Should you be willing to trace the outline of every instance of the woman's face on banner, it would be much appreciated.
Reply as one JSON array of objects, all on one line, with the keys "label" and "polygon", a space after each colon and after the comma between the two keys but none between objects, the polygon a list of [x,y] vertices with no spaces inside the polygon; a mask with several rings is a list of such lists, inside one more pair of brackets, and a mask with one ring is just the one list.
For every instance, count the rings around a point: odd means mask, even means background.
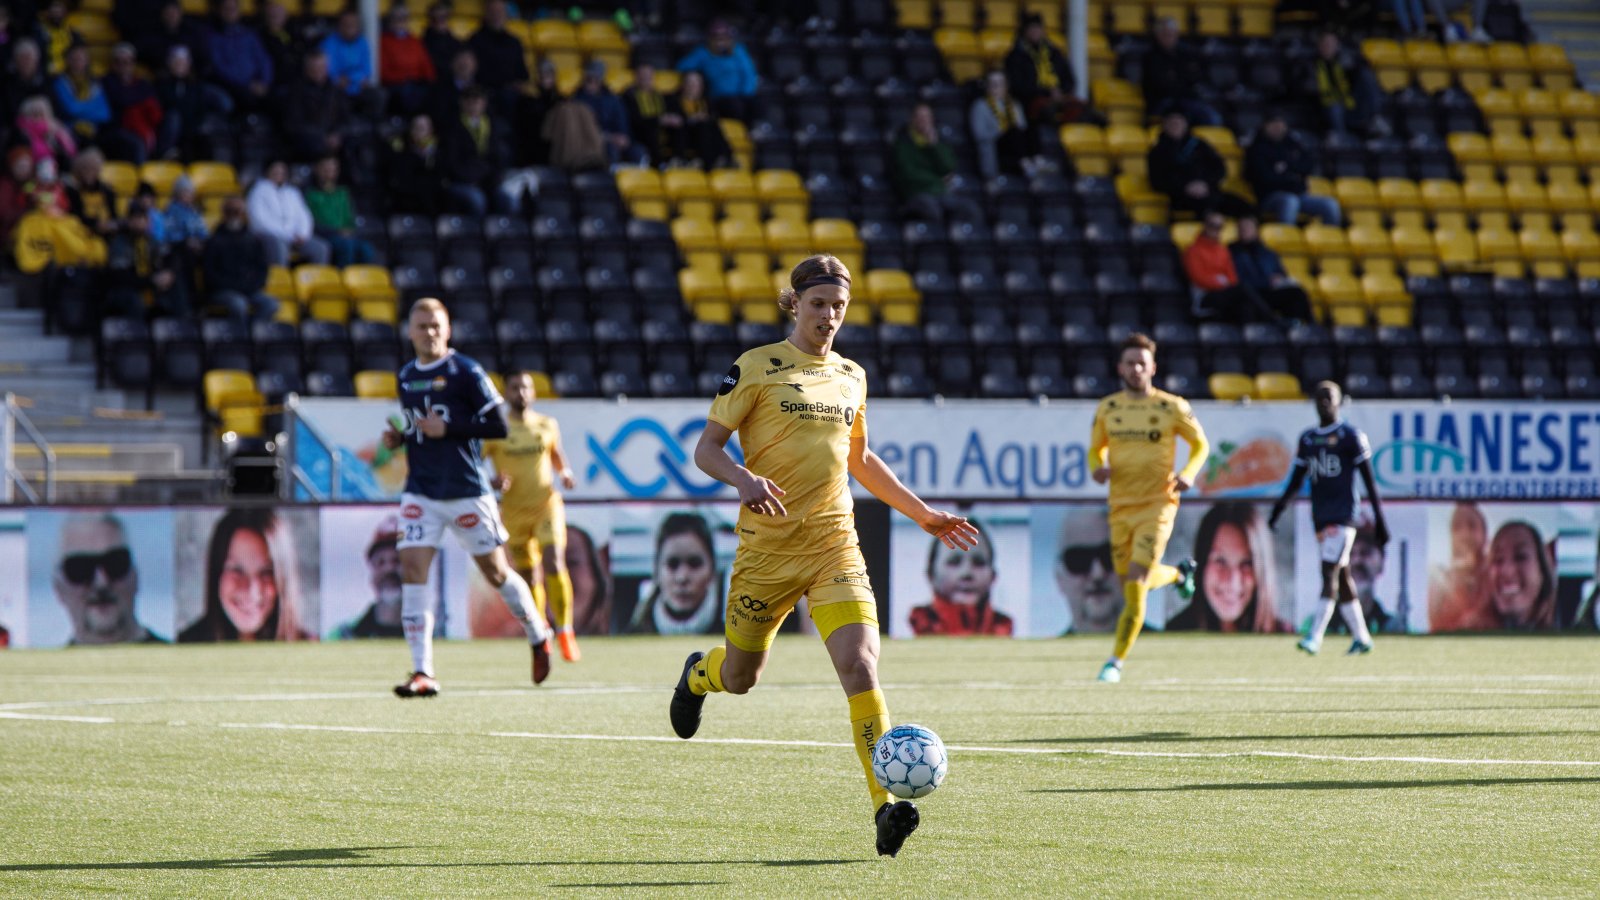
[{"label": "woman's face on banner", "polygon": [[707,597],[713,577],[712,560],[709,551],[695,535],[683,533],[670,536],[662,542],[656,562],[655,578],[664,602],[672,609],[685,613],[697,608]]},{"label": "woman's face on banner", "polygon": [[1535,537],[1526,527],[1502,528],[1495,537],[1490,548],[1489,575],[1491,599],[1498,613],[1509,622],[1525,622],[1530,617],[1542,586],[1543,576],[1539,559],[1541,550]]},{"label": "woman's face on banner", "polygon": [[1216,532],[1211,549],[1204,563],[1204,578],[1206,597],[1216,615],[1222,620],[1232,622],[1240,618],[1256,591],[1256,581],[1252,554],[1245,534],[1235,525],[1223,524]]},{"label": "woman's face on banner", "polygon": [[240,529],[232,536],[218,586],[218,594],[224,611],[240,635],[253,635],[261,629],[278,602],[276,574],[266,542],[260,534],[248,529]]},{"label": "woman's face on banner", "polygon": [[1468,505],[1458,505],[1452,515],[1451,522],[1451,553],[1454,560],[1481,560],[1485,544],[1488,538],[1483,518],[1476,508]]},{"label": "woman's face on banner", "polygon": [[991,549],[985,540],[971,550],[963,551],[946,547],[941,543],[937,545],[931,576],[932,587],[935,594],[953,602],[968,605],[976,605],[988,596],[996,579]]}]

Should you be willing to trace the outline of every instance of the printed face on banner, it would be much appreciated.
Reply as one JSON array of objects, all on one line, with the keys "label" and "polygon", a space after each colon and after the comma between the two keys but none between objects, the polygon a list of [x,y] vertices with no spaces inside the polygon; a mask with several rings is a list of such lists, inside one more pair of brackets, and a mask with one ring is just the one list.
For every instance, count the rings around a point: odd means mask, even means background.
[{"label": "printed face on banner", "polygon": [[980,504],[960,510],[980,530],[979,544],[969,551],[951,550],[905,517],[894,516],[891,527],[891,594],[889,632],[894,637],[942,635],[1030,636],[1033,612],[1029,599],[1030,548],[1028,514],[1026,508],[996,504]]},{"label": "printed face on banner", "polygon": [[29,511],[26,528],[29,579],[28,628],[29,647],[171,641],[174,631],[172,517],[170,509],[128,509],[97,510],[42,509]]},{"label": "printed face on banner", "polygon": [[1295,552],[1294,536],[1287,527],[1275,532],[1266,526],[1270,505],[1242,500],[1182,504],[1172,536],[1163,559],[1170,565],[1189,556],[1196,560],[1196,592],[1186,606],[1170,588],[1151,595],[1152,608],[1159,595],[1165,610],[1165,629],[1267,633],[1289,633],[1293,614],[1292,577]]},{"label": "printed face on banner", "polygon": [[27,646],[27,579],[20,576],[27,571],[25,523],[25,514],[20,511],[0,511],[0,572],[12,573],[10,577],[0,579],[0,648]]},{"label": "printed face on banner", "polygon": [[1524,504],[1461,503],[1429,505],[1428,623],[1434,631],[1496,631],[1594,630],[1600,510],[1591,504]]},{"label": "printed face on banner", "polygon": [[320,610],[318,512],[310,508],[243,507],[239,508],[181,508],[174,511],[175,586],[180,642],[316,640]]},{"label": "printed face on banner", "polygon": [[727,587],[737,542],[734,531],[739,512],[738,504],[711,504],[684,508],[640,504],[613,507],[611,560],[616,592],[613,633],[660,634],[722,634],[725,626]]},{"label": "printed face on banner", "polygon": [[1027,636],[1047,637],[1071,633],[1111,633],[1124,607],[1123,592],[1112,561],[1107,507],[1096,504],[1039,504],[1032,507],[1031,537],[1032,561],[1032,622]]}]

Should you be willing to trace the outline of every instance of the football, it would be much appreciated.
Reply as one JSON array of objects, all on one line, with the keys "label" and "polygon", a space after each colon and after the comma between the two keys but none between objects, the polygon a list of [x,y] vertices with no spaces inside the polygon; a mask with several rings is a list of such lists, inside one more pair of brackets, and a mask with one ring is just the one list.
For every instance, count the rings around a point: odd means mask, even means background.
[{"label": "football", "polygon": [[878,783],[895,796],[904,799],[914,799],[926,796],[940,786],[948,771],[948,759],[944,745],[938,736],[927,728],[912,723],[894,727],[882,736],[876,744],[873,756],[873,771]]}]

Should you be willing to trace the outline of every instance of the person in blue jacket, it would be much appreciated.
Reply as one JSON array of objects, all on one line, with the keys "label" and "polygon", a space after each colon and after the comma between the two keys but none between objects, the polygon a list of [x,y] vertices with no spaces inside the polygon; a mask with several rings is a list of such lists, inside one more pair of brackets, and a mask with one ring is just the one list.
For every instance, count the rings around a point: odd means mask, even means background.
[{"label": "person in blue jacket", "polygon": [[706,42],[679,61],[676,67],[679,72],[699,71],[705,79],[712,104],[718,115],[748,122],[754,114],[754,98],[759,82],[754,63],[743,45],[734,41],[732,26],[720,19],[711,23]]},{"label": "person in blue jacket", "polygon": [[1253,216],[1244,216],[1237,220],[1238,238],[1228,247],[1241,287],[1259,296],[1282,320],[1307,322],[1312,320],[1309,298],[1306,293],[1285,270],[1277,253],[1260,239],[1257,219]]},{"label": "person in blue jacket", "polygon": [[228,92],[238,104],[252,108],[263,106],[273,82],[275,69],[257,33],[240,22],[239,0],[218,0],[216,20],[208,36],[207,49],[212,63],[211,78]]},{"label": "person in blue jacket", "polygon": [[359,12],[352,7],[342,12],[338,17],[336,29],[326,36],[321,46],[329,61],[329,76],[338,87],[353,98],[374,83],[371,48],[362,30]]},{"label": "person in blue jacket", "polygon": [[608,156],[612,163],[642,164],[648,161],[647,150],[632,140],[632,131],[626,110],[620,98],[607,87],[605,82],[606,64],[600,60],[592,60],[584,67],[584,78],[574,98],[591,109],[603,135]]}]

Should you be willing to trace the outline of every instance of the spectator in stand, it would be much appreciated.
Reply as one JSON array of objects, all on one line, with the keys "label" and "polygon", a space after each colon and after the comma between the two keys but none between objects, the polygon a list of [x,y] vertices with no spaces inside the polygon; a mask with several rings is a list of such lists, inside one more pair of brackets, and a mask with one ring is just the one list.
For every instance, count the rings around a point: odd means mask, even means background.
[{"label": "spectator in stand", "polygon": [[432,120],[426,115],[412,116],[405,136],[394,138],[387,160],[387,192],[391,212],[434,215],[445,206],[446,191],[440,165],[439,146]]},{"label": "spectator in stand", "polygon": [[1169,197],[1171,209],[1201,215],[1214,208],[1231,217],[1253,214],[1254,210],[1248,201],[1237,195],[1221,191],[1220,185],[1227,173],[1225,161],[1210,144],[1193,133],[1184,112],[1175,108],[1163,114],[1161,134],[1147,154],[1147,169],[1152,186]]},{"label": "spectator in stand", "polygon": [[634,144],[627,115],[621,101],[605,84],[606,65],[604,61],[595,59],[586,64],[576,98],[592,110],[604,136],[609,159],[614,164],[640,165],[649,159],[644,147]]},{"label": "spectator in stand", "polygon": [[179,45],[172,48],[167,59],[166,71],[156,84],[157,96],[163,111],[156,151],[156,156],[167,159],[191,159],[209,155],[209,144],[204,137],[206,122],[213,117],[225,117],[232,111],[233,103],[226,91],[200,80],[193,72],[193,58],[189,48]]},{"label": "spectator in stand", "polygon": [[560,91],[556,66],[548,58],[538,62],[534,91],[519,97],[517,110],[513,123],[513,161],[516,166],[526,167],[546,165],[550,160],[550,143],[545,134],[544,126],[550,111],[565,99]]},{"label": "spectator in stand", "polygon": [[162,214],[163,238],[171,249],[187,283],[192,283],[192,273],[198,270],[209,230],[198,201],[194,185],[188,175],[177,177],[172,187],[172,196],[167,208]]},{"label": "spectator in stand", "polygon": [[101,179],[106,158],[98,148],[91,147],[78,154],[72,163],[71,176],[66,185],[70,211],[92,231],[102,236],[112,236],[120,230],[121,224],[117,217],[117,205],[115,193]]},{"label": "spectator in stand", "polygon": [[376,256],[371,244],[355,235],[356,221],[349,190],[339,183],[340,163],[336,156],[325,156],[317,162],[313,174],[313,184],[305,193],[306,202],[311,213],[317,235],[330,244],[334,266],[342,267],[357,264],[371,264]]},{"label": "spectator in stand", "polygon": [[396,4],[385,19],[385,29],[380,39],[380,82],[389,94],[390,110],[397,114],[410,116],[424,108],[429,88],[437,77],[436,69],[423,43],[410,32],[409,14],[403,5]]},{"label": "spectator in stand", "polygon": [[22,38],[15,41],[11,49],[10,63],[0,81],[0,127],[15,121],[24,101],[30,97],[46,95],[49,91],[48,79],[41,64],[41,56],[38,43],[30,38]]},{"label": "spectator in stand", "polygon": [[65,0],[50,0],[41,12],[39,19],[39,32],[42,39],[47,71],[60,73],[64,69],[66,53],[73,47],[85,44],[83,37],[66,22],[68,6]]},{"label": "spectator in stand", "polygon": [[484,7],[482,24],[468,42],[478,60],[478,81],[491,92],[495,111],[509,113],[514,109],[517,96],[531,78],[525,59],[525,49],[520,40],[506,29],[507,7],[505,0],[487,0]]},{"label": "spectator in stand", "polygon": [[266,53],[272,64],[273,90],[287,86],[303,69],[303,60],[309,45],[303,31],[292,21],[288,8],[279,0],[269,0],[261,8],[258,30]]},{"label": "spectator in stand", "polygon": [[47,188],[38,191],[34,196],[34,207],[19,220],[14,233],[16,265],[23,274],[38,274],[52,265],[62,267],[76,266],[99,267],[106,263],[106,246],[103,240],[85,227],[82,222],[61,209],[55,192]]},{"label": "spectator in stand", "polygon": [[706,42],[681,59],[675,68],[680,72],[698,71],[705,78],[710,101],[718,117],[729,117],[748,122],[755,116],[755,96],[759,81],[754,63],[742,43],[735,43],[732,26],[727,22],[718,18],[711,23]]},{"label": "spectator in stand", "polygon": [[549,158],[550,165],[572,172],[606,168],[609,162],[605,139],[591,108],[574,97],[558,101],[544,119],[543,136],[550,149]]},{"label": "spectator in stand", "polygon": [[353,8],[346,8],[338,17],[335,30],[324,38],[321,48],[328,60],[329,74],[335,84],[351,98],[374,86],[371,47],[363,33],[359,12]]},{"label": "spectator in stand", "polygon": [[248,194],[248,210],[251,227],[265,248],[269,265],[288,266],[292,252],[304,261],[316,264],[328,264],[330,257],[330,248],[326,242],[315,236],[311,216],[300,190],[288,181],[288,164],[280,159],[269,162],[263,176],[255,182]]},{"label": "spectator in stand", "polygon": [[1205,213],[1202,230],[1196,239],[1183,253],[1183,264],[1192,286],[1193,305],[1192,312],[1197,318],[1242,324],[1249,321],[1263,320],[1270,321],[1276,318],[1260,297],[1241,285],[1229,249],[1221,241],[1225,220],[1220,212],[1212,210]]},{"label": "spectator in stand", "polygon": [[941,140],[931,107],[925,103],[918,103],[914,108],[908,124],[900,130],[894,142],[891,174],[897,193],[911,216],[943,227],[948,215],[967,222],[982,223],[984,219],[981,209],[969,198],[948,192],[948,186],[955,173],[956,163],[953,151]]},{"label": "spectator in stand", "polygon": [[163,112],[154,85],[136,71],[136,51],[130,43],[120,43],[112,49],[112,70],[102,80],[102,89],[109,103],[114,121],[120,128],[134,152],[131,161],[141,165],[157,147]]},{"label": "spectator in stand", "polygon": [[55,198],[55,205],[63,213],[71,214],[71,203],[66,188],[59,175],[59,169],[54,158],[48,157],[42,159],[35,159],[33,163],[33,179],[25,187],[30,208],[40,192],[50,193]]},{"label": "spectator in stand", "polygon": [[1205,83],[1199,59],[1195,52],[1180,40],[1178,20],[1168,16],[1158,20],[1154,29],[1154,41],[1143,60],[1141,85],[1147,115],[1160,115],[1171,109],[1181,110],[1189,120],[1202,125],[1221,125],[1221,117],[1214,108],[1200,99],[1196,92],[1196,86]]},{"label": "spectator in stand", "polygon": [[733,152],[705,94],[704,79],[697,70],[683,73],[678,93],[669,99],[666,131],[673,158],[696,163],[707,171],[717,167],[733,165]]},{"label": "spectator in stand", "polygon": [[449,61],[448,76],[439,79],[432,88],[427,107],[431,118],[442,125],[459,116],[461,97],[468,89],[481,88],[477,75],[477,56],[469,49],[463,48]]},{"label": "spectator in stand", "polygon": [[144,35],[136,35],[133,39],[141,63],[153,72],[166,66],[173,48],[186,47],[195,68],[200,71],[209,70],[209,30],[199,22],[185,16],[181,0],[167,0],[161,5],[156,26]]},{"label": "spectator in stand", "polygon": [[69,128],[56,120],[49,100],[40,94],[23,100],[16,118],[13,142],[29,147],[36,163],[52,158],[59,164],[69,163],[78,153],[77,144]]},{"label": "spectator in stand", "polygon": [[191,313],[187,292],[179,274],[178,268],[167,249],[151,232],[150,211],[140,205],[132,205],[123,227],[112,240],[108,249],[106,306],[117,315],[141,318],[152,311],[165,316],[186,317]]},{"label": "spectator in stand", "polygon": [[1280,318],[1292,323],[1312,320],[1309,296],[1285,270],[1277,253],[1261,241],[1257,219],[1251,216],[1240,217],[1237,223],[1237,238],[1228,248],[1239,283],[1246,290],[1256,295]]},{"label": "spectator in stand", "polygon": [[[159,199],[153,186],[147,182],[140,182],[128,205],[128,209],[143,208],[149,215],[149,232],[152,238],[163,245],[167,243],[164,218],[159,209]],[[123,227],[126,228],[126,220]],[[125,213],[123,219],[127,218]]]},{"label": "spectator in stand", "polygon": [[1042,18],[1036,14],[1028,14],[1022,22],[1016,41],[1004,61],[1004,76],[1014,96],[1023,105],[1030,120],[1036,125],[1056,125],[1098,117],[1075,95],[1076,85],[1074,74],[1066,57],[1058,47],[1049,41]]},{"label": "spectator in stand", "polygon": [[210,294],[210,305],[223,309],[229,316],[246,325],[252,321],[271,321],[281,305],[276,299],[264,292],[269,270],[265,245],[252,231],[245,202],[235,195],[224,202],[222,219],[216,231],[206,243],[203,253],[204,282]]},{"label": "spectator in stand", "polygon": [[1245,175],[1259,201],[1266,219],[1285,224],[1296,224],[1302,211],[1328,225],[1341,225],[1342,211],[1336,198],[1307,193],[1307,176],[1313,173],[1315,162],[1312,151],[1290,130],[1281,112],[1269,113],[1246,153],[1245,160]]},{"label": "spectator in stand", "polygon": [[217,0],[216,20],[208,36],[207,49],[211,62],[211,77],[231,95],[236,105],[246,109],[260,109],[265,103],[274,82],[274,65],[256,32],[240,22],[239,0]]},{"label": "spectator in stand", "polygon": [[985,78],[985,94],[973,102],[969,112],[969,125],[978,150],[980,171],[986,179],[993,179],[1001,173],[1032,176],[1043,168],[1037,132],[1030,127],[1022,106],[1010,95],[1006,74],[992,70]]},{"label": "spectator in stand", "polygon": [[630,123],[635,144],[645,149],[652,161],[661,163],[671,156],[664,129],[680,124],[682,119],[667,110],[667,98],[655,87],[656,68],[648,63],[638,63],[634,69],[634,82],[621,96]]},{"label": "spectator in stand", "polygon": [[[1457,34],[1456,29],[1450,17],[1452,11],[1459,10],[1467,6],[1467,0],[1429,0],[1429,6],[1440,25],[1443,42],[1447,44],[1457,43],[1462,40],[1462,35]],[[1496,39],[1484,28],[1490,0],[1470,0],[1471,4],[1473,27],[1470,32],[1470,40],[1480,44],[1491,44]],[[1422,19],[1421,12],[1417,9],[1416,20],[1420,23]]]},{"label": "spectator in stand", "polygon": [[[111,20],[120,38],[132,44],[142,52],[147,43],[159,33],[162,27],[161,18],[167,0],[112,0]],[[154,60],[158,63],[164,59],[164,54]]]},{"label": "spectator in stand", "polygon": [[428,24],[421,39],[436,72],[441,73],[448,71],[457,54],[467,46],[450,28],[451,8],[447,3],[433,3],[428,9]]},{"label": "spectator in stand", "polygon": [[519,206],[517,199],[501,189],[499,176],[506,164],[507,150],[488,110],[488,96],[482,88],[472,87],[462,95],[460,110],[455,118],[444,125],[441,141],[441,168],[449,194],[463,211],[481,216],[489,211],[492,196],[496,211],[515,213]]},{"label": "spectator in stand", "polygon": [[1388,137],[1393,130],[1380,111],[1383,94],[1370,67],[1357,55],[1344,49],[1337,33],[1325,29],[1318,35],[1316,55],[1313,64],[1317,98],[1324,112],[1326,124],[1330,132],[1342,134],[1359,132],[1375,138]]},{"label": "spectator in stand", "polygon": [[113,119],[111,106],[101,82],[94,79],[87,45],[78,45],[69,49],[66,55],[66,69],[52,82],[53,98],[65,124],[71,128],[79,143],[98,143],[116,158],[137,160],[137,140],[122,130]]},{"label": "spectator in stand", "polygon": [[25,146],[17,146],[10,149],[6,155],[6,165],[4,173],[0,175],[0,252],[10,249],[12,231],[20,220],[34,205],[30,190],[35,189],[35,164],[31,153]]},{"label": "spectator in stand", "polygon": [[328,56],[318,47],[309,52],[304,59],[302,78],[287,90],[283,100],[282,127],[291,148],[298,159],[318,159],[327,154],[340,152],[343,145],[343,133],[349,125],[350,116],[346,94],[330,79]]}]

